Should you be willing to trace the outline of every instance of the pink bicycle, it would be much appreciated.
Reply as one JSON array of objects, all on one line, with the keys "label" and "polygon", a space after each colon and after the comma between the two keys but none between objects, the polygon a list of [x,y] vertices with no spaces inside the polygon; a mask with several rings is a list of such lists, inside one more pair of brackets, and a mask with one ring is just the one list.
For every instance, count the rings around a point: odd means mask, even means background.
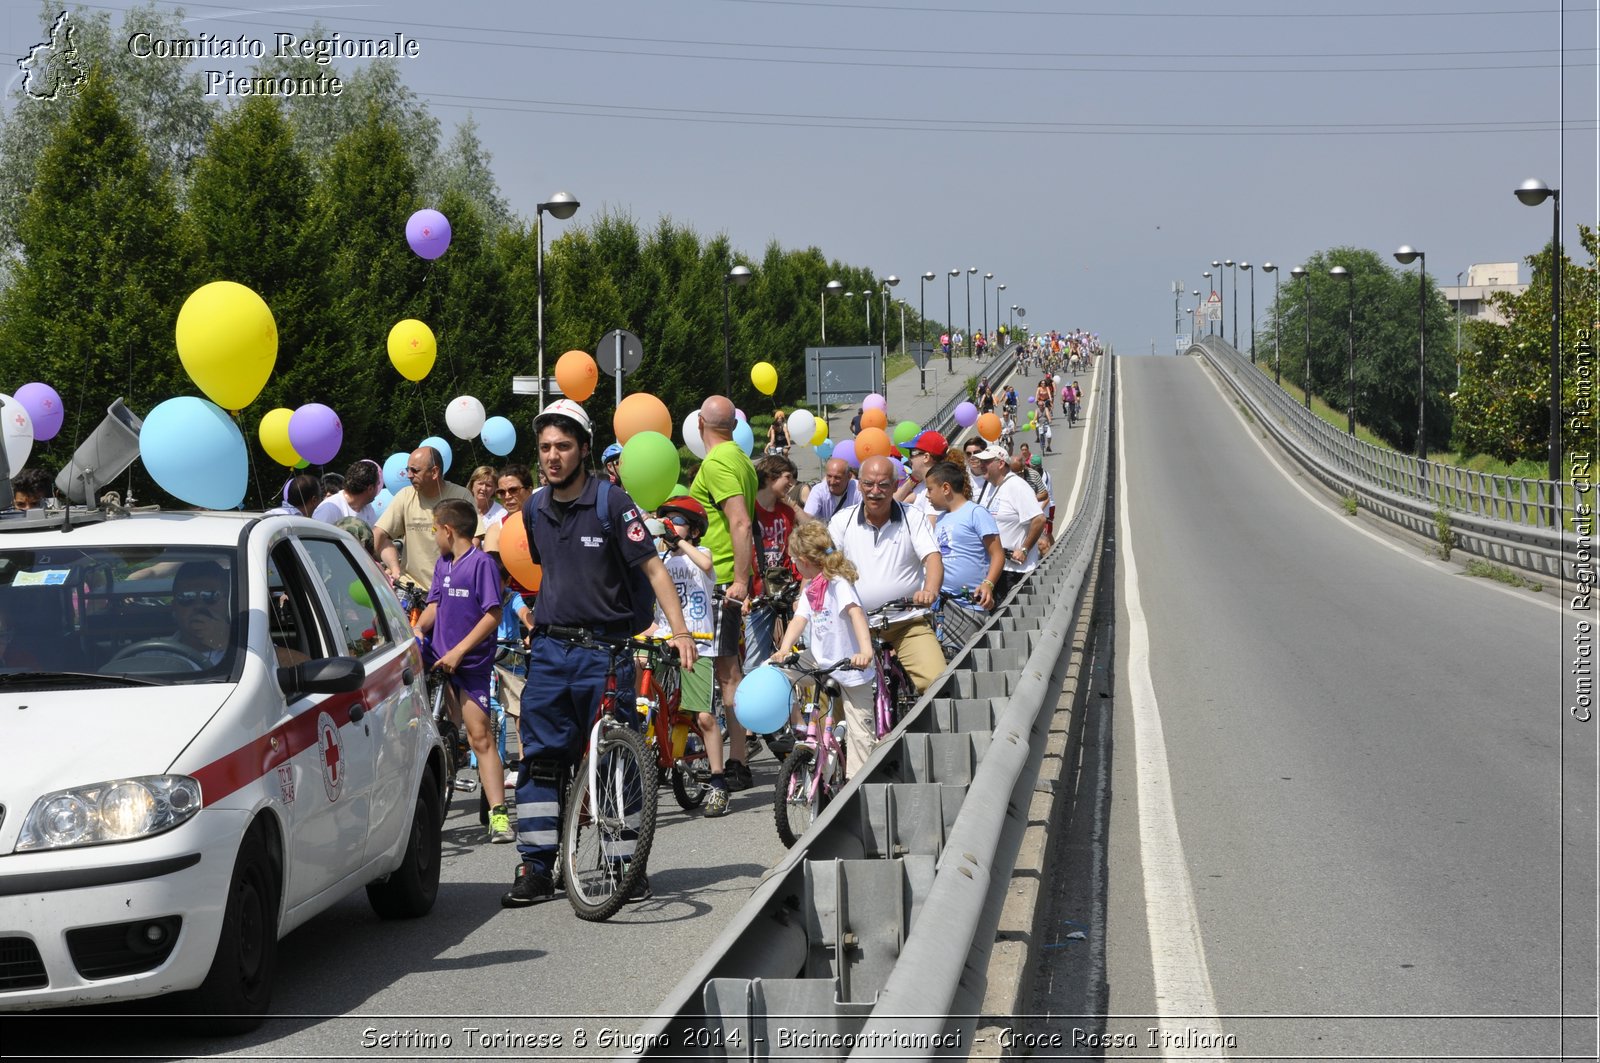
[{"label": "pink bicycle", "polygon": [[823,667],[807,669],[798,666],[799,656],[794,654],[779,665],[801,677],[795,688],[802,715],[795,745],[781,765],[775,787],[774,816],[778,837],[789,848],[810,826],[845,783],[845,725],[842,718],[842,692],[830,673],[849,664],[849,657]]}]

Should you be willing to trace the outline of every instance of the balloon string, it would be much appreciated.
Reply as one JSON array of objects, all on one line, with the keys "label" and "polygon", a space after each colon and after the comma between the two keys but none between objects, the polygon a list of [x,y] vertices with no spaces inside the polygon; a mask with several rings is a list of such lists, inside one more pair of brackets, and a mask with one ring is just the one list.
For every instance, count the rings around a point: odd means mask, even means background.
[{"label": "balloon string", "polygon": [[[255,485],[258,496],[262,501],[261,510],[269,508],[265,505],[266,497],[259,478],[260,474],[254,448],[249,445],[249,435],[245,433],[242,411],[230,411],[245,441],[245,445],[251,478]],[[259,420],[257,426],[257,435],[259,435]]]}]

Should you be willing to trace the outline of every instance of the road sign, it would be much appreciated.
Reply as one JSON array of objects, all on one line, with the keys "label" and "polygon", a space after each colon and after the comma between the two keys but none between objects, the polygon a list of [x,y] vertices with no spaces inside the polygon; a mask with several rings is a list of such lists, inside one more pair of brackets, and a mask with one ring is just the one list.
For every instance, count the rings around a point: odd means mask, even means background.
[{"label": "road sign", "polygon": [[934,349],[934,344],[923,342],[908,344],[908,352],[913,358],[919,370],[925,369]]},{"label": "road sign", "polygon": [[[513,376],[512,381],[512,391],[514,395],[539,395],[539,378],[535,376]],[[543,378],[545,394],[560,396],[561,391],[554,377]]]},{"label": "road sign", "polygon": [[613,329],[602,336],[596,348],[595,357],[599,369],[609,375],[617,376],[618,340],[621,339],[621,370],[624,375],[635,373],[642,361],[643,353],[642,344],[638,336],[627,330]]},{"label": "road sign", "polygon": [[1192,344],[1192,337],[1188,334],[1181,334],[1177,336],[1175,346],[1177,351],[1181,352],[1187,350]]},{"label": "road sign", "polygon": [[850,347],[808,347],[805,351],[806,383],[806,403],[811,406],[844,404],[856,402],[875,392],[877,382],[880,378],[879,367],[880,349],[875,346]]}]

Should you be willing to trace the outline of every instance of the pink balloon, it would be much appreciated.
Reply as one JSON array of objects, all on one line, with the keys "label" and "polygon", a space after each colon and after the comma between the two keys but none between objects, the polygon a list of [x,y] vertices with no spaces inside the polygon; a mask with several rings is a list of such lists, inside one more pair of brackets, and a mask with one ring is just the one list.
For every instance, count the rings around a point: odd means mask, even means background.
[{"label": "pink balloon", "polygon": [[964,401],[957,406],[953,413],[956,423],[961,426],[970,428],[976,423],[978,416],[978,409],[971,401]]},{"label": "pink balloon", "polygon": [[32,419],[34,440],[42,442],[54,438],[60,430],[64,417],[64,410],[61,398],[53,388],[46,384],[35,382],[24,385],[16,391],[13,397],[22,405]]},{"label": "pink balloon", "polygon": [[310,403],[297,408],[291,416],[288,431],[290,441],[295,451],[312,464],[326,464],[336,456],[342,443],[342,424],[336,413],[328,406],[318,403]]},{"label": "pink balloon", "polygon": [[409,217],[406,227],[406,235],[409,246],[420,257],[427,260],[437,259],[446,251],[451,241],[452,233],[450,224],[443,214],[434,209],[421,209]]},{"label": "pink balloon", "polygon": [[859,469],[860,461],[856,454],[854,440],[842,440],[835,445],[831,457],[843,460],[853,469]]},{"label": "pink balloon", "polygon": [[862,403],[862,409],[873,409],[886,410],[886,399],[882,394],[872,393],[865,398]]}]

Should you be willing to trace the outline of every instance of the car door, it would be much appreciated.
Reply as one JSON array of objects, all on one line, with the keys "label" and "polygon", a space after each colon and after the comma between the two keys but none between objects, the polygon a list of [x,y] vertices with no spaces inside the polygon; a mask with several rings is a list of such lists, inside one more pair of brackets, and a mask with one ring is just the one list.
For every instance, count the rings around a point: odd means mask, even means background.
[{"label": "car door", "polygon": [[367,673],[363,690],[364,719],[374,757],[369,828],[365,848],[366,860],[374,859],[404,839],[409,828],[419,770],[417,761],[426,745],[419,733],[426,712],[420,660],[408,625],[398,607],[384,608],[393,596],[378,584],[382,577],[374,565],[353,553],[353,543],[304,535],[299,543],[310,559],[310,567],[319,579],[345,653],[361,660]]},{"label": "car door", "polygon": [[[286,711],[304,740],[291,762],[292,771],[287,782],[292,799],[288,900],[291,907],[314,897],[363,865],[369,819],[375,753],[361,692],[339,694],[305,694],[286,699]],[[268,566],[269,630],[277,660],[285,663],[344,655],[344,641],[313,570],[291,536],[285,536],[271,547]]]}]

